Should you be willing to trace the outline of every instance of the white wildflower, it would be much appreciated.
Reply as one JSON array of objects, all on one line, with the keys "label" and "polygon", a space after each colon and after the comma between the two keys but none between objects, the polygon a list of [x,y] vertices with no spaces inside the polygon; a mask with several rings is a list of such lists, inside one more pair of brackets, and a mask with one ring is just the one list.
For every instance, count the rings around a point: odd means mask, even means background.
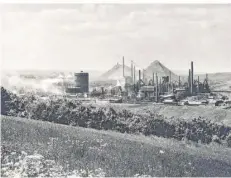
[{"label": "white wildflower", "polygon": [[164,154],[165,152],[162,150],[159,151],[160,154]]}]

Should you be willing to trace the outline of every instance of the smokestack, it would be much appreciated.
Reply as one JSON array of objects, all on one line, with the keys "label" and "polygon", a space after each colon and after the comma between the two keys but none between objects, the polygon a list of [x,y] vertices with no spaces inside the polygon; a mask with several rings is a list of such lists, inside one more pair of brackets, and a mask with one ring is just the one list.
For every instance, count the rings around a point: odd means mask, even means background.
[{"label": "smokestack", "polygon": [[194,78],[193,80],[194,73],[193,62],[194,61],[191,61],[191,94],[193,94]]},{"label": "smokestack", "polygon": [[124,59],[124,55],[123,58],[123,77],[125,77],[124,68],[125,64]]},{"label": "smokestack", "polygon": [[153,87],[154,85],[154,72],[153,74]]},{"label": "smokestack", "polygon": [[169,85],[170,83],[169,82],[169,77],[168,79],[166,87],[167,85],[167,91],[169,94],[169,87],[170,89]]},{"label": "smokestack", "polygon": [[145,70],[143,68],[143,81],[145,81],[145,77],[144,72]]},{"label": "smokestack", "polygon": [[180,75],[179,78],[179,86],[180,88],[180,83],[181,83],[180,79]]},{"label": "smokestack", "polygon": [[139,70],[139,82],[141,79],[141,70]]},{"label": "smokestack", "polygon": [[162,91],[162,81],[160,76],[160,78],[159,81],[160,79],[159,86],[159,92],[161,95]]},{"label": "smokestack", "polygon": [[133,61],[131,61],[131,73],[132,85],[133,83]]},{"label": "smokestack", "polygon": [[156,102],[158,102],[158,91],[159,93],[158,88],[158,77],[156,72]]},{"label": "smokestack", "polygon": [[198,77],[198,94],[200,91],[200,87],[199,76]]},{"label": "smokestack", "polygon": [[191,70],[189,69],[188,83],[189,88],[189,92],[191,95]]},{"label": "smokestack", "polygon": [[135,64],[134,66],[134,71],[133,69],[134,77],[134,83],[136,83],[136,75]]},{"label": "smokestack", "polygon": [[140,86],[141,76],[141,70],[139,70],[139,77],[138,86],[139,90],[140,88],[141,84]]}]

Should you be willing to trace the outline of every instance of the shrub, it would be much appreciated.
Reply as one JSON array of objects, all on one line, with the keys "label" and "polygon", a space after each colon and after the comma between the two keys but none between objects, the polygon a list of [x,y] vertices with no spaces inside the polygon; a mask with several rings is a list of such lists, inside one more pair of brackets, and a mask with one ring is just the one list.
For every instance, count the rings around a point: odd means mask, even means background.
[{"label": "shrub", "polygon": [[141,133],[145,135],[154,135],[162,137],[173,138],[180,140],[184,138],[196,142],[209,143],[213,141],[221,144],[221,141],[226,139],[230,146],[230,139],[227,137],[230,132],[231,128],[223,125],[219,125],[206,120],[201,119],[200,117],[190,121],[186,121],[171,119],[175,121],[171,124],[169,120],[148,111],[145,116],[138,113],[133,113],[125,109],[117,110],[111,107],[102,107],[90,105],[85,106],[79,101],[68,99],[55,97],[51,97],[45,100],[30,94],[20,97],[16,96],[2,88],[1,89],[1,101],[3,110],[2,110],[1,114],[6,115],[24,117],[68,125],[93,128],[100,130],[115,130],[124,133],[124,132],[131,133]]},{"label": "shrub", "polygon": [[231,147],[231,135],[230,133],[227,137],[226,142],[227,142],[227,146],[230,147]]}]

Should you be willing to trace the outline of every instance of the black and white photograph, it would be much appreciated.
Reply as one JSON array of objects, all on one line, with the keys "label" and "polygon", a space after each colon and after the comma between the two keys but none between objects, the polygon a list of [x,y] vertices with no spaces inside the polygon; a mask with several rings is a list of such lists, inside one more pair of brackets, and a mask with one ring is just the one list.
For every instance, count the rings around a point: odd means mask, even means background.
[{"label": "black and white photograph", "polygon": [[65,177],[69,178],[80,177],[231,177],[231,3],[141,3],[125,3],[121,1],[109,3],[103,2],[62,2],[10,3],[0,2],[0,15],[1,101],[1,177],[17,178],[26,177]]}]

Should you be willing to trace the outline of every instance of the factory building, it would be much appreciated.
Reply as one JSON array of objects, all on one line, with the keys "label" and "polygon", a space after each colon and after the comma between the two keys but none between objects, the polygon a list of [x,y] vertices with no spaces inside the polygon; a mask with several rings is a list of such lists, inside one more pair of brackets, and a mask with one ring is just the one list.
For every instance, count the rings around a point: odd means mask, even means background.
[{"label": "factory building", "polygon": [[88,93],[89,91],[89,74],[87,73],[85,73],[81,71],[81,73],[76,73],[74,74],[75,78],[75,87],[79,87],[80,88],[80,92],[83,93]]},{"label": "factory building", "polygon": [[66,89],[66,93],[76,94],[79,93],[89,93],[89,74],[82,71],[79,73],[75,73],[74,76],[74,85],[70,86],[69,85]]}]

